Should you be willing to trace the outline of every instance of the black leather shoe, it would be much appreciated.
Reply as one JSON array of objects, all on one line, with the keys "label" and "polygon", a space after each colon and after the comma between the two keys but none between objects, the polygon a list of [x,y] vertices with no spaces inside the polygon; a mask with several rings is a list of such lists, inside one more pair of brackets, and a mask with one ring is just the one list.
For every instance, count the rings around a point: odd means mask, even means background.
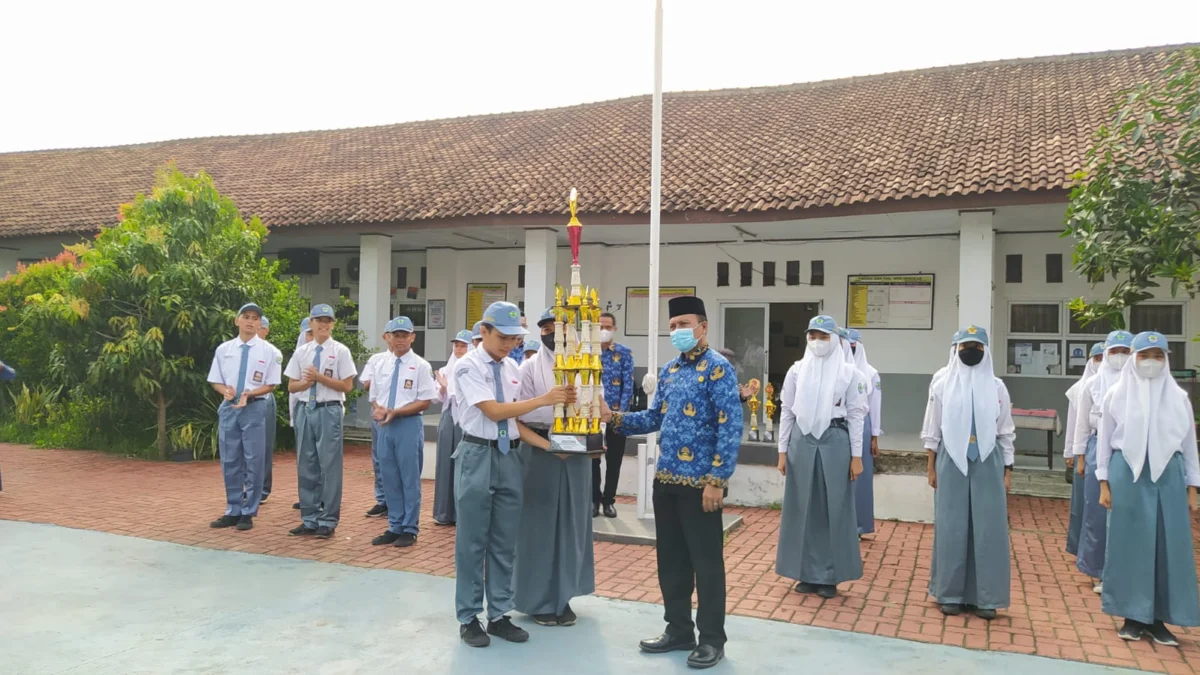
[{"label": "black leather shoe", "polygon": [[692,668],[697,669],[705,669],[715,666],[723,657],[723,649],[709,645],[700,645],[687,657],[687,665]]},{"label": "black leather shoe", "polygon": [[302,524],[299,526],[288,531],[290,536],[307,536],[314,535],[317,531],[316,529],[310,528]]},{"label": "black leather shoe", "polygon": [[612,518],[617,518],[617,513],[614,504],[607,504],[603,506],[603,512],[605,517]]},{"label": "black leather shoe", "polygon": [[529,633],[513,624],[510,618],[506,616],[502,616],[501,618],[489,621],[486,631],[488,635],[495,636],[512,643],[525,643],[529,638]]},{"label": "black leather shoe", "polygon": [[253,528],[253,521],[252,516],[246,515],[240,516],[240,518],[235,528],[240,531],[245,531],[249,530]]},{"label": "black leather shoe", "polygon": [[225,515],[210,523],[210,528],[225,528],[235,526],[239,523],[241,517],[237,516]]},{"label": "black leather shoe", "polygon": [[806,594],[816,594],[818,591],[818,586],[802,581],[796,584],[793,590],[799,593]]},{"label": "black leather shoe", "polygon": [[377,504],[365,513],[366,517],[381,517],[387,515],[387,506],[384,504]]},{"label": "black leather shoe", "polygon": [[300,510],[301,507],[300,502],[296,502],[292,505],[293,510]]},{"label": "black leather shoe", "polygon": [[947,616],[958,616],[963,610],[962,605],[958,604],[946,603],[939,606],[941,612]]},{"label": "black leather shoe", "polygon": [[685,650],[690,651],[696,649],[696,642],[694,636],[675,637],[666,632],[655,638],[640,641],[639,646],[642,651],[648,653],[664,653],[672,651],[680,651]]},{"label": "black leather shoe", "polygon": [[601,507],[598,503],[593,505],[592,516],[594,518],[599,517],[601,512]]},{"label": "black leather shoe", "polygon": [[831,599],[837,596],[837,588],[833,585],[819,585],[816,589],[816,594],[820,597],[826,599]]},{"label": "black leather shoe", "polygon": [[404,548],[414,546],[417,540],[417,536],[411,533],[401,533],[393,545],[396,547]]},{"label": "black leather shoe", "polygon": [[471,647],[481,648],[489,646],[490,640],[478,619],[474,619],[471,623],[460,625],[460,639],[466,644]]},{"label": "black leather shoe", "polygon": [[395,543],[399,539],[401,535],[387,530],[385,533],[374,538],[371,543],[373,546],[386,545],[390,545]]},{"label": "black leather shoe", "polygon": [[327,526],[319,526],[315,532],[314,536],[319,539],[328,539],[332,537],[334,533],[334,529]]},{"label": "black leather shoe", "polygon": [[975,615],[980,618],[985,620],[990,621],[995,619],[997,615],[996,609],[980,609],[978,608],[974,610]]}]

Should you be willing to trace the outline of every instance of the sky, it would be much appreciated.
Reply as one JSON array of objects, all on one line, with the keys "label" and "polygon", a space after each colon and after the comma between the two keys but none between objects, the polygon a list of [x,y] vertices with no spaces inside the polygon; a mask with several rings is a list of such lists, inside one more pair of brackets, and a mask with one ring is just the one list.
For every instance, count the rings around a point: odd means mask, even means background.
[{"label": "sky", "polygon": [[[191,137],[332,129],[562,106],[651,93],[653,84],[653,0],[391,0],[387,2],[277,2],[270,0],[178,2],[40,0],[0,4],[0,152],[128,144]],[[935,0],[812,2],[808,0],[664,0],[664,90],[681,91],[785,84],[991,60],[1200,42],[1200,0],[1157,0],[1153,3]]]}]

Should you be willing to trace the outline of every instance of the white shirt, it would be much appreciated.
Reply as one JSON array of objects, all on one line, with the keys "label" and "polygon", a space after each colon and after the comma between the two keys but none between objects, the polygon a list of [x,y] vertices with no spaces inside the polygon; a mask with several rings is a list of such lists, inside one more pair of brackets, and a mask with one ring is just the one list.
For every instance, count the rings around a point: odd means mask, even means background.
[{"label": "white shirt", "polygon": [[392,354],[386,351],[373,354],[369,357],[362,370],[359,374],[359,380],[365,385],[370,384],[375,374],[376,365],[382,360],[386,359]]},{"label": "white shirt", "polygon": [[[304,367],[312,365],[317,348],[322,347],[318,369],[321,374],[337,380],[344,380],[358,374],[350,350],[344,345],[329,337],[321,346],[315,340],[297,348],[283,374],[291,380],[301,380]],[[344,393],[316,383],[316,402],[345,401]],[[307,392],[295,392],[302,394],[301,401],[306,403],[309,399]]]},{"label": "white shirt", "polygon": [[[522,363],[519,369],[520,386],[517,400],[530,400],[543,395],[555,386],[553,354],[548,351],[539,351]],[[555,406],[543,406],[520,417],[522,422],[548,426],[554,424],[554,416]]]},{"label": "white shirt", "polygon": [[458,416],[453,374],[459,358],[452,353],[449,358],[446,364],[437,371],[445,381],[445,393],[443,394],[439,385],[437,388],[437,399],[443,406],[443,410],[449,412],[452,420],[456,420]]},{"label": "white shirt", "polygon": [[[866,391],[866,384],[857,369],[852,366],[845,370],[840,381],[848,382],[845,386],[837,388],[829,394],[830,411],[829,420],[846,419],[850,442],[851,456],[861,458],[864,420],[868,412],[868,397]],[[781,394],[781,411],[779,437],[779,454],[786,454],[803,402],[798,394],[802,389],[800,380],[804,359],[793,364],[785,376]],[[834,353],[826,357],[805,356],[811,359],[841,359],[836,343]],[[822,435],[827,426],[820,429]]]},{"label": "white shirt", "polygon": [[1167,371],[1152,380],[1141,377],[1136,371],[1136,355],[1126,363],[1116,384],[1109,388],[1101,402],[1102,414],[1098,433],[1095,474],[1098,480],[1108,481],[1111,456],[1114,450],[1121,450],[1136,482],[1145,467],[1149,468],[1151,481],[1157,482],[1175,453],[1182,453],[1186,485],[1200,488],[1200,457],[1198,457],[1194,418],[1190,400]]},{"label": "white shirt", "polygon": [[[456,363],[454,375],[456,396],[459,400],[459,424],[465,434],[488,440],[498,440],[498,426],[478,408],[478,403],[497,400],[493,365],[494,361],[482,347],[471,351]],[[520,372],[517,364],[510,359],[504,358],[499,361],[503,399],[505,403],[517,401],[520,387]],[[514,446],[520,441],[515,419],[509,419],[508,424],[508,434]]]},{"label": "white shirt", "polygon": [[237,389],[243,344],[250,346],[244,383],[243,391],[250,391],[266,385],[277,385],[281,383],[280,370],[281,354],[270,344],[256,335],[244,343],[239,337],[223,343],[216,348],[207,381],[214,384],[222,384]]},{"label": "white shirt", "polygon": [[[1015,437],[1015,424],[1012,418],[1012,407],[1009,392],[1001,379],[995,377],[997,394],[999,398],[999,411],[996,423],[996,441],[1003,452],[1004,466],[1012,466],[1015,459],[1014,441]],[[935,375],[928,402],[921,436],[927,450],[938,451],[942,438],[943,388],[936,386],[938,377]],[[984,449],[980,444],[979,450],[982,458]]]},{"label": "white shirt", "polygon": [[431,401],[437,399],[437,388],[432,376],[432,369],[429,363],[411,350],[402,357],[397,357],[391,352],[384,354],[384,358],[376,360],[372,376],[369,400],[387,409],[392,385],[392,377],[396,370],[396,363],[399,362],[395,401],[391,408],[401,408],[416,401]]}]

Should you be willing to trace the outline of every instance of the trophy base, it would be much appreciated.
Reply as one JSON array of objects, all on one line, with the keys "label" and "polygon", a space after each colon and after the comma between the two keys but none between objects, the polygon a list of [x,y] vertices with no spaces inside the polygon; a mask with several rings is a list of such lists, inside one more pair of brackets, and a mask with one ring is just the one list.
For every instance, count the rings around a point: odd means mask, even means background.
[{"label": "trophy base", "polygon": [[557,434],[553,433],[548,436],[551,446],[549,451],[553,453],[577,455],[596,455],[603,454],[603,434]]},{"label": "trophy base", "polygon": [[772,430],[764,432],[762,440],[765,442],[772,442],[776,441],[775,434]]},{"label": "trophy base", "polygon": [[747,440],[754,442],[759,442],[759,433],[757,429],[749,429]]}]

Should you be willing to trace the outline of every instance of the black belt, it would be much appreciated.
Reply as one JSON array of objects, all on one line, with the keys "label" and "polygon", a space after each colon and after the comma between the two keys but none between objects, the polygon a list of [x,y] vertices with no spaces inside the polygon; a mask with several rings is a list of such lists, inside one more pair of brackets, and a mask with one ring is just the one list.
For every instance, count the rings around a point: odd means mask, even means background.
[{"label": "black belt", "polygon": [[530,430],[544,439],[548,439],[550,434],[550,429],[544,428],[533,427],[526,425]]},{"label": "black belt", "polygon": [[301,404],[314,408],[321,408],[329,406],[336,406],[341,407],[343,402],[339,401],[328,401],[312,403],[305,401]]},{"label": "black belt", "polygon": [[499,449],[498,441],[494,439],[489,440],[473,436],[465,433],[462,437],[462,441],[495,449]]},{"label": "black belt", "polygon": [[843,418],[832,418],[830,421],[830,427],[839,428],[839,429],[848,430],[848,426],[847,421]]}]

